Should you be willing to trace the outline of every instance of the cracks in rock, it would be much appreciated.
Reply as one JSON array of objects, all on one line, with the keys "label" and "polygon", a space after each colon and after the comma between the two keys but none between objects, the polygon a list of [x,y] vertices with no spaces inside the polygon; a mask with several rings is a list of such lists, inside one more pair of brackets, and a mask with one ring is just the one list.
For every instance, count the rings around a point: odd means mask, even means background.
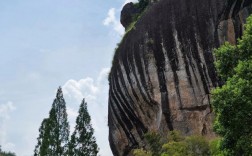
[{"label": "cracks in rock", "polygon": [[200,106],[188,107],[184,107],[179,110],[192,111],[202,111],[206,110],[209,106],[210,105],[198,105]]}]

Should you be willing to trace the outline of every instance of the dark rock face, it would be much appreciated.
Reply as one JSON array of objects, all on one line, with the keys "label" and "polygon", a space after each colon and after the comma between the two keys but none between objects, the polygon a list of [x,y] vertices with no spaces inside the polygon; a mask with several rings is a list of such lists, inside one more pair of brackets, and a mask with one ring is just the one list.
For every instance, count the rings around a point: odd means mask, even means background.
[{"label": "dark rock face", "polygon": [[139,14],[139,11],[134,5],[131,1],[130,3],[127,3],[123,8],[121,12],[121,16],[120,21],[122,25],[126,28],[131,24],[134,19],[134,17],[138,12]]},{"label": "dark rock face", "polygon": [[109,93],[109,113],[108,120],[110,145],[114,155],[118,156],[129,155],[132,149],[146,146],[143,134],[149,131],[156,131],[164,135],[169,131],[176,129],[187,135],[196,134],[201,134],[209,137],[214,136],[212,129],[213,114],[211,113],[210,98],[210,89],[219,85],[219,81],[217,77],[213,63],[214,60],[212,52],[214,48],[219,47],[225,40],[235,44],[237,39],[242,35],[245,20],[252,11],[252,0],[161,0],[151,4],[147,11],[136,24],[134,29],[127,33],[121,43],[116,52],[109,77],[110,88]]}]

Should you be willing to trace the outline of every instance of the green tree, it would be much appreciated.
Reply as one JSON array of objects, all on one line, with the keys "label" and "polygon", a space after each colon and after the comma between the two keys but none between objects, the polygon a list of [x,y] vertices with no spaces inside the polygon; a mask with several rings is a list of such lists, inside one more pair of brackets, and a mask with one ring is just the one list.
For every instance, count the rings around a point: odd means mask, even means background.
[{"label": "green tree", "polygon": [[91,118],[88,112],[87,105],[87,104],[83,98],[83,100],[79,109],[79,114],[76,120],[76,124],[75,129],[71,137],[71,139],[69,143],[69,153],[68,151],[69,156],[96,156],[99,150],[97,145],[95,137],[93,135],[94,131],[90,122],[91,122]]},{"label": "green tree", "polygon": [[159,156],[161,154],[162,150],[162,145],[164,141],[162,139],[161,135],[156,132],[152,132],[154,131],[150,132],[149,132],[144,135],[144,136],[147,141],[151,152],[153,156]]},{"label": "green tree", "polygon": [[243,37],[238,42],[237,46],[233,46],[229,44],[226,44],[217,50],[215,51],[216,59],[216,67],[218,72],[222,79],[227,82],[222,86],[217,88],[212,91],[212,103],[216,117],[214,127],[215,131],[224,138],[221,141],[221,148],[225,150],[228,155],[251,155],[252,151],[252,83],[252,15],[247,20]]},{"label": "green tree", "polygon": [[186,142],[182,141],[177,142],[175,141],[169,141],[169,142],[163,145],[162,147],[164,151],[162,152],[162,156],[179,156],[183,155],[183,156],[187,155],[187,147]]},{"label": "green tree", "polygon": [[48,127],[49,127],[48,124],[48,120],[47,118],[43,120],[39,129],[39,137],[37,139],[38,142],[36,146],[35,145],[34,156],[45,155],[49,154],[47,153],[49,146],[49,136],[45,136],[49,134],[48,131],[49,130]]},{"label": "green tree", "polygon": [[210,154],[210,149],[208,141],[202,136],[199,136],[195,135],[186,137],[182,136],[180,132],[178,131],[170,131],[168,135],[168,143],[167,143],[162,146],[163,150],[162,156],[209,156]]},{"label": "green tree", "polygon": [[40,133],[38,139],[38,143],[35,148],[34,152],[34,156],[59,156],[66,155],[69,135],[69,124],[67,120],[66,105],[63,95],[61,87],[59,87],[51,109],[49,114],[49,118],[44,119],[39,130]]},{"label": "green tree", "polygon": [[[211,151],[215,152],[215,156],[223,156],[221,152],[215,149],[210,149],[210,142],[209,142],[202,136],[198,136],[196,135],[184,137],[179,131],[172,131],[168,133],[168,139],[165,139],[166,141],[167,142],[161,141],[163,138],[161,139],[160,135],[154,132],[150,132],[145,135],[145,138],[147,135],[150,139],[147,139],[149,148],[149,150],[143,149],[137,149],[133,151],[133,155],[136,156],[208,156],[212,155]],[[213,145],[212,146],[213,148],[217,148]]]},{"label": "green tree", "polygon": [[209,156],[210,154],[210,148],[208,143],[204,137],[203,136],[199,136],[195,135],[194,136],[190,136],[185,139],[187,150],[188,156]]},{"label": "green tree", "polygon": [[220,149],[220,146],[221,138],[217,138],[215,139],[210,141],[209,144],[211,156],[228,156],[226,152],[225,151]]},{"label": "green tree", "polygon": [[133,151],[133,155],[136,156],[152,156],[152,152],[144,150],[145,149],[136,149]]}]

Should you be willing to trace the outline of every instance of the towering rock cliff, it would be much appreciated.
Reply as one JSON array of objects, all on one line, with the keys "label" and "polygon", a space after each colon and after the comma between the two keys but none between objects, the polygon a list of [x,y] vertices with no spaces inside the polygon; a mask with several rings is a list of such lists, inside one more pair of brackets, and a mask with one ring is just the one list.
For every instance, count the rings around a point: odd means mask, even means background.
[{"label": "towering rock cliff", "polygon": [[219,47],[225,40],[235,44],[237,39],[241,36],[246,17],[252,12],[252,0],[160,0],[150,4],[147,9],[131,30],[125,35],[116,52],[114,58],[109,79],[110,88],[109,93],[109,113],[108,120],[110,145],[114,155],[119,156],[128,155],[132,149],[145,146],[145,141],[142,135],[149,131],[156,131],[164,135],[169,131],[176,129],[182,131],[185,135],[196,134],[194,133],[205,135],[210,137],[214,135],[211,128],[213,116],[211,112],[210,99],[210,89],[221,84],[217,77],[213,63],[214,59],[212,53],[214,48]]}]

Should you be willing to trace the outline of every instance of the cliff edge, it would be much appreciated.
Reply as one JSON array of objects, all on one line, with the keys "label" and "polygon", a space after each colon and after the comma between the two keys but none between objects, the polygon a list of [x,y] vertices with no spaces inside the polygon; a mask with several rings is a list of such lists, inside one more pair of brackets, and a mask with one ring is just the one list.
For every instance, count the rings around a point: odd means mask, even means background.
[{"label": "cliff edge", "polygon": [[244,22],[252,11],[252,0],[160,0],[150,4],[130,31],[125,35],[115,53],[111,70],[109,77],[109,98],[108,115],[109,137],[110,144],[112,151],[115,156],[120,156],[129,155],[133,148],[145,147],[145,140],[142,136],[149,131],[156,131],[164,135],[169,131],[176,129],[181,131],[184,135],[201,134],[210,137],[214,136],[212,129],[213,114],[211,113],[210,96],[210,89],[221,84],[216,74],[213,62],[213,49],[218,47],[226,41],[235,44],[237,39],[242,35]]}]

